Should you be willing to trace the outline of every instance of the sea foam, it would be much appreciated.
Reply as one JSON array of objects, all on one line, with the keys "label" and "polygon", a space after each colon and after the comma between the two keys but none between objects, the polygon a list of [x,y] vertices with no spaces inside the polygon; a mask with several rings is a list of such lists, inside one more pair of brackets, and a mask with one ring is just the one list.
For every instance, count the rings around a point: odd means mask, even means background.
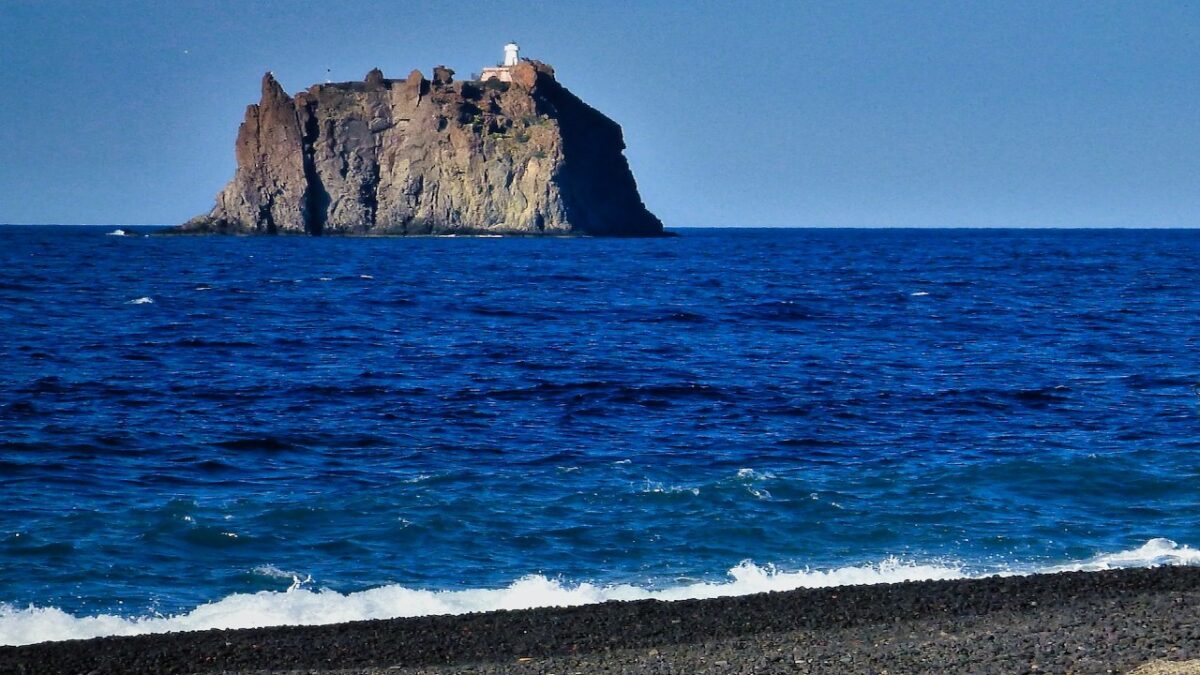
[{"label": "sea foam", "polygon": [[1110,554],[1099,555],[1091,560],[1054,566],[1039,571],[1050,573],[1068,571],[1098,571],[1134,567],[1150,567],[1168,565],[1200,565],[1200,549],[1194,549],[1186,545],[1180,545],[1170,539],[1162,538],[1154,538],[1137,548]]},{"label": "sea foam", "polygon": [[1200,551],[1160,537],[1134,549],[1101,555],[1086,561],[1028,570],[998,570],[970,575],[959,565],[911,563],[892,557],[875,564],[843,567],[829,570],[782,571],[770,565],[760,566],[746,560],[729,571],[727,580],[715,582],[695,582],[655,589],[628,584],[602,585],[587,583],[570,584],[540,575],[526,575],[503,588],[435,591],[389,585],[345,594],[326,589],[308,590],[297,573],[266,566],[255,571],[266,575],[293,578],[290,590],[235,594],[175,616],[118,617],[114,615],[74,616],[54,607],[16,607],[0,602],[0,645],[19,645],[47,641],[220,628],[230,629],[285,625],[314,625],[359,620],[591,604],[614,600],[658,599],[668,601],[743,595],[769,591],[924,580],[956,579],[1000,573],[1012,575],[1041,572],[1092,571],[1118,568],[1200,564]]}]

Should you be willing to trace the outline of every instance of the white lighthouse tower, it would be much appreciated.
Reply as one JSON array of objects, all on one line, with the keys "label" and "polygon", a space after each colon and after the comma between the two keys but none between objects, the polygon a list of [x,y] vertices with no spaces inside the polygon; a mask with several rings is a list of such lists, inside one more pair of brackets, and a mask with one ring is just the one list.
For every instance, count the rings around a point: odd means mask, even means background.
[{"label": "white lighthouse tower", "polygon": [[510,42],[503,47],[504,55],[504,60],[500,65],[483,68],[480,74],[479,80],[485,82],[491,79],[496,79],[502,82],[512,82],[511,70],[520,62],[518,43]]}]

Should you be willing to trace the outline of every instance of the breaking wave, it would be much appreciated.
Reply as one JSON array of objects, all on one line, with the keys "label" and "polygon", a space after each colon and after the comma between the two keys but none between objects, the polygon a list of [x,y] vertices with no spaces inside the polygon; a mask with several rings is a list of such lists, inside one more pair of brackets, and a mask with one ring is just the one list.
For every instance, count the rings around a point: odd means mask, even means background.
[{"label": "breaking wave", "polygon": [[293,580],[289,590],[231,595],[178,615],[127,618],[113,615],[74,616],[54,607],[17,607],[0,603],[0,645],[19,645],[47,641],[221,628],[230,629],[286,625],[317,625],[359,620],[593,604],[608,601],[698,599],[807,588],[967,578],[999,574],[1025,574],[1041,572],[1094,571],[1120,568],[1200,564],[1200,551],[1159,537],[1136,548],[1072,563],[1027,570],[1009,569],[970,574],[960,565],[912,563],[891,557],[879,563],[826,570],[784,571],[746,561],[729,570],[727,580],[716,582],[696,582],[656,589],[627,584],[605,585],[586,583],[572,584],[538,575],[523,576],[504,588],[436,591],[389,585],[345,594],[326,589],[312,590],[303,587],[308,581],[298,573],[267,566],[254,570],[259,574]]}]

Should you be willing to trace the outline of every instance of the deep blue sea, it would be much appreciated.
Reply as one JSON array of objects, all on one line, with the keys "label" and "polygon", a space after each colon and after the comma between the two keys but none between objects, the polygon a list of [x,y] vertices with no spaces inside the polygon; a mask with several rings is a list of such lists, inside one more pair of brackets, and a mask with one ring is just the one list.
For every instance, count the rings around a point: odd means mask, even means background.
[{"label": "deep blue sea", "polygon": [[1200,362],[1200,231],[876,230],[688,229],[666,239],[348,238],[157,237],[90,227],[0,227],[0,643],[188,628],[303,623],[644,597],[683,598],[807,586],[1200,561]]}]

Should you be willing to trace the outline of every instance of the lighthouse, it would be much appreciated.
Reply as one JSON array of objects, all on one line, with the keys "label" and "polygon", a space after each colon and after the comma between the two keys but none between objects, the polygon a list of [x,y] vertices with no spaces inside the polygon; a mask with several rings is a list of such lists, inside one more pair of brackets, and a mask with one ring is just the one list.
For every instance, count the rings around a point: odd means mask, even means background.
[{"label": "lighthouse", "polygon": [[510,42],[503,47],[504,57],[502,64],[483,68],[480,73],[479,80],[485,82],[492,79],[496,79],[501,82],[512,82],[511,69],[517,65],[520,61],[519,52],[519,45],[514,42]]}]

